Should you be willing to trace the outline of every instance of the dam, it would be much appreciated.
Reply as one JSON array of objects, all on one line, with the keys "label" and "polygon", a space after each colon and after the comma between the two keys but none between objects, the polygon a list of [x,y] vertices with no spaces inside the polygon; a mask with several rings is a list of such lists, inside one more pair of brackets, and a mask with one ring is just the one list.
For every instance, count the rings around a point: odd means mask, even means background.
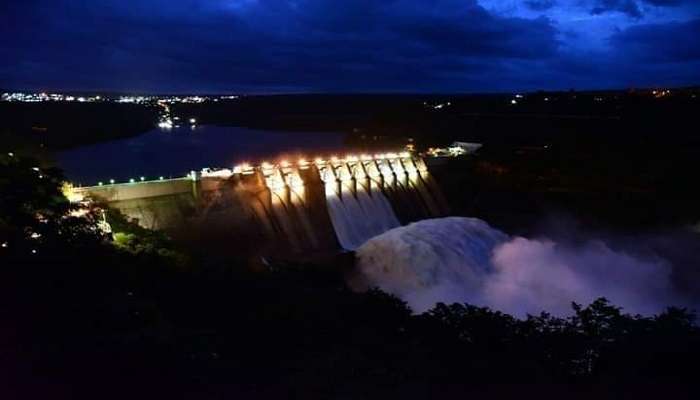
[{"label": "dam", "polygon": [[371,238],[388,230],[418,220],[448,215],[448,205],[439,187],[431,175],[424,160],[409,153],[384,153],[384,154],[308,159],[299,159],[294,162],[283,160],[273,163],[264,162],[258,165],[243,164],[230,169],[193,171],[184,178],[135,181],[71,188],[71,198],[76,201],[91,201],[118,209],[128,218],[146,228],[175,232],[214,225],[223,230],[257,232],[269,244],[259,246],[294,253],[335,250],[354,250]]}]

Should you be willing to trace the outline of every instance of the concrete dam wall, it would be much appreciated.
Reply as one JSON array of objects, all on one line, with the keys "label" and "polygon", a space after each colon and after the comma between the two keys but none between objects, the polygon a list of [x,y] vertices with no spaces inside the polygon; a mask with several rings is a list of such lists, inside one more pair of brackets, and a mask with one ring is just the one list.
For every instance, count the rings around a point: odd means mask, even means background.
[{"label": "concrete dam wall", "polygon": [[440,189],[431,176],[423,159],[403,153],[370,156],[323,159],[311,161],[264,163],[258,166],[242,165],[230,170],[194,172],[186,178],[86,187],[73,189],[75,195],[106,203],[147,228],[160,229],[173,234],[209,228],[223,232],[245,232],[262,239],[256,244],[267,251],[295,253],[343,249],[354,250],[367,240],[390,229],[417,220],[448,215],[448,207]]}]

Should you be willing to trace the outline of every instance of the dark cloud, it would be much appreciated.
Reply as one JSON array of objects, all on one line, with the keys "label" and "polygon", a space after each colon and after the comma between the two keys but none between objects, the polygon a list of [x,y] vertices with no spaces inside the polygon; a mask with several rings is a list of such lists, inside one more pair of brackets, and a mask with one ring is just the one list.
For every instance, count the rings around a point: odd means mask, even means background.
[{"label": "dark cloud", "polygon": [[594,0],[590,10],[591,14],[598,15],[610,12],[621,12],[633,18],[642,18],[642,12],[639,6],[635,0]]},{"label": "dark cloud", "polygon": [[696,0],[579,0],[579,3],[588,8],[591,14],[595,15],[599,15],[611,12],[617,12],[625,14],[635,19],[642,18],[645,10],[652,6],[661,8],[666,7],[673,7],[688,6],[696,9],[700,8],[700,3]]},{"label": "dark cloud", "polygon": [[[479,5],[476,0],[333,0],[145,0],[137,2],[114,0],[26,0],[0,3],[0,35],[6,39],[0,45],[0,57],[8,62],[0,63],[0,87],[38,89],[97,89],[168,92],[196,91],[201,92],[243,91],[254,92],[287,91],[470,91],[607,86],[636,84],[627,78],[648,67],[640,65],[618,73],[615,65],[626,65],[626,59],[645,57],[661,76],[667,64],[657,64],[654,53],[692,54],[692,50],[671,50],[665,41],[693,48],[694,36],[687,30],[656,24],[620,32],[610,42],[621,50],[618,55],[596,53],[596,66],[588,65],[594,57],[569,49],[562,54],[561,41],[569,40],[557,23],[547,18],[527,19],[499,15]],[[681,65],[676,76],[693,77],[690,67]],[[644,39],[658,29],[664,40]]]},{"label": "dark cloud", "polygon": [[86,87],[118,83],[126,89],[137,88],[179,90],[192,87],[216,90],[239,88],[318,90],[346,90],[350,88],[399,90],[414,87],[426,89],[459,81],[479,80],[481,72],[497,69],[506,60],[537,59],[553,56],[557,50],[556,31],[548,19],[530,20],[500,17],[487,12],[474,1],[443,0],[427,3],[403,0],[382,2],[342,0],[338,1],[302,0],[294,2],[275,0],[260,0],[246,5],[240,1],[209,2],[207,7],[194,2],[147,1],[122,6],[121,2],[98,2],[76,1],[58,6],[52,2],[34,1],[11,9],[9,19],[32,23],[0,28],[11,32],[16,41],[3,49],[16,63],[0,69],[1,83],[60,86],[67,82]]},{"label": "dark cloud", "polygon": [[570,52],[559,57],[551,67],[552,79],[565,82],[572,82],[572,87],[593,87],[608,88],[631,87],[680,86],[696,85],[700,80],[700,45],[691,40],[683,39],[697,36],[700,23],[696,20],[684,23],[646,24],[633,26],[619,31],[610,38],[608,51]]},{"label": "dark cloud", "polygon": [[697,0],[641,0],[645,3],[656,6],[661,7],[671,7],[678,6],[695,2]]},{"label": "dark cloud", "polygon": [[556,5],[556,0],[527,0],[523,3],[529,8],[536,11],[543,11],[548,10],[552,8]]},{"label": "dark cloud", "polygon": [[[647,24],[634,26],[619,32],[611,37],[611,42],[617,51],[627,55],[632,59],[652,63],[682,63],[700,61],[700,42],[695,39],[700,37],[700,19],[696,19],[683,23]],[[700,72],[696,71],[697,76]]]}]

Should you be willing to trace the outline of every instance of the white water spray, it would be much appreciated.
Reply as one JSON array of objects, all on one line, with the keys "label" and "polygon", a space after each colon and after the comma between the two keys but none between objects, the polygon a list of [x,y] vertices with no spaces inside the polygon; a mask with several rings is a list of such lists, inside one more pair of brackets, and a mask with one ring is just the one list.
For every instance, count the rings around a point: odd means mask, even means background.
[{"label": "white water spray", "polygon": [[511,238],[478,219],[452,217],[440,219],[427,220],[389,231],[370,240],[357,250],[358,275],[352,281],[357,288],[378,287],[405,300],[416,313],[431,309],[438,302],[450,303],[462,302],[491,307],[521,317],[546,311],[561,316],[571,312],[571,301],[587,304],[599,297],[606,297],[614,304],[631,313],[653,314],[676,302],[670,279],[671,267],[666,261],[659,259],[640,259],[626,253],[614,251],[603,242],[592,241],[582,246],[567,247],[548,240],[533,240],[522,238]]}]

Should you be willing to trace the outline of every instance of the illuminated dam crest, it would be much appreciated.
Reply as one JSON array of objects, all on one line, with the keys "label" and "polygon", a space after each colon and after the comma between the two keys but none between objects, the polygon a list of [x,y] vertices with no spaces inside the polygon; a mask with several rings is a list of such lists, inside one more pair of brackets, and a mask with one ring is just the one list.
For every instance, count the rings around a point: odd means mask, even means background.
[{"label": "illuminated dam crest", "polygon": [[126,183],[73,188],[70,195],[75,200],[88,198],[117,208],[143,226],[154,229],[175,230],[189,224],[221,223],[230,220],[231,229],[247,229],[258,230],[274,244],[294,252],[339,248],[353,251],[371,238],[408,222],[447,215],[448,207],[439,187],[432,178],[423,159],[408,153],[388,153],[384,154],[322,158],[298,160],[294,162],[283,160],[273,163],[264,162],[258,165],[242,164],[230,169],[195,171],[180,179],[136,180]]}]

